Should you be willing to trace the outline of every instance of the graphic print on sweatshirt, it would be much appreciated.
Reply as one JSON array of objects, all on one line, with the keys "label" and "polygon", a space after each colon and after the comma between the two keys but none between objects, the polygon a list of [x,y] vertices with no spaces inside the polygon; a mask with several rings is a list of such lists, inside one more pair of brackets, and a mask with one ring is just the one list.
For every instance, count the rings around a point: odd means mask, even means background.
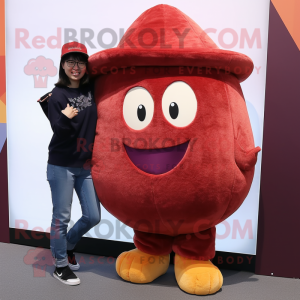
[{"label": "graphic print on sweatshirt", "polygon": [[68,100],[73,104],[71,105],[79,111],[77,112],[79,112],[85,109],[86,107],[91,106],[92,106],[92,96],[91,92],[88,92],[88,96],[82,95],[78,97],[74,98],[68,98]]}]

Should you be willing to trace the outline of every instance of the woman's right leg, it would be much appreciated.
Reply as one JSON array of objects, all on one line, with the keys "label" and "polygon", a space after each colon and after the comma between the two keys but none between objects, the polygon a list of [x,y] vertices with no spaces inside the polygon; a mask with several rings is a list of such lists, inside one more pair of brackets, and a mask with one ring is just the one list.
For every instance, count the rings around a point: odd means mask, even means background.
[{"label": "woman's right leg", "polygon": [[56,265],[58,267],[64,267],[68,265],[67,246],[67,242],[66,237],[68,224],[70,220],[71,208],[73,191],[74,183],[74,174],[70,170],[70,168],[48,164],[47,167],[47,179],[50,185],[52,195],[53,209],[50,236],[50,246],[52,255],[55,259]]},{"label": "woman's right leg", "polygon": [[75,182],[74,187],[79,199],[81,207],[82,212],[82,216],[74,225],[69,231],[67,235],[67,250],[72,250],[84,234],[90,230],[93,227],[100,222],[100,203],[95,190],[90,170],[83,169],[82,167],[80,173],[75,178]]}]

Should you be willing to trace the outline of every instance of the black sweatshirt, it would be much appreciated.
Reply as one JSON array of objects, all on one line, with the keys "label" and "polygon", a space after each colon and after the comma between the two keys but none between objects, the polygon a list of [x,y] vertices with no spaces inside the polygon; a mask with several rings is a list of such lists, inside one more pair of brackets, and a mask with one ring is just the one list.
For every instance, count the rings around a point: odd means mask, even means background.
[{"label": "black sweatshirt", "polygon": [[[94,141],[97,118],[97,112],[93,94],[93,85],[90,84],[86,86],[78,88],[56,87],[53,89],[52,94],[48,102],[44,101],[40,103],[44,113],[48,116],[53,132],[53,136],[49,145],[49,154],[48,163],[55,165],[69,167],[82,167],[92,156],[92,150]],[[70,119],[61,112],[66,108],[68,103],[71,106],[78,109],[78,115]]]}]

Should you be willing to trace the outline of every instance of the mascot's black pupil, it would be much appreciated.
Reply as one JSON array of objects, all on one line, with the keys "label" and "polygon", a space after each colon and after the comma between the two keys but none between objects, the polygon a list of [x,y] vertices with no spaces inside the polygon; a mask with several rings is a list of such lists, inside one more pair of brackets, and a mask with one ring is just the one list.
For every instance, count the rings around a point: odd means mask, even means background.
[{"label": "mascot's black pupil", "polygon": [[177,118],[179,113],[179,109],[177,103],[173,102],[172,102],[169,107],[169,112],[172,119],[176,119]]},{"label": "mascot's black pupil", "polygon": [[139,105],[137,110],[137,114],[138,118],[140,121],[144,121],[146,116],[146,110],[144,106],[145,105]]}]

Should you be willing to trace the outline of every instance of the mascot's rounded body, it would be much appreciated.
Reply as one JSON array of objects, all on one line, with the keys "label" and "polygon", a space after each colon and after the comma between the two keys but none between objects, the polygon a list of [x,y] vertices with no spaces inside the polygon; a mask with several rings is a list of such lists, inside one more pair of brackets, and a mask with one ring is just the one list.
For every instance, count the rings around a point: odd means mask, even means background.
[{"label": "mascot's rounded body", "polygon": [[[186,62],[180,62],[180,56],[184,49],[178,49],[178,67],[174,59],[161,55],[161,48],[153,55],[154,59],[147,57],[147,63],[138,63],[139,54],[136,49],[122,49],[122,40],[120,50],[125,56],[114,55],[116,66],[106,57],[102,63],[97,55],[91,58],[90,73],[97,75],[95,92],[98,114],[98,119],[92,163],[92,173],[96,191],[103,206],[116,217],[135,230],[134,242],[138,250],[121,254],[117,262],[117,271],[122,278],[134,282],[149,282],[164,273],[169,263],[159,264],[159,257],[164,257],[168,263],[168,254],[173,250],[177,256],[175,263],[176,278],[180,287],[187,292],[195,294],[207,294],[215,292],[222,286],[222,277],[218,269],[208,261],[215,255],[215,225],[221,222],[233,213],[243,202],[251,186],[258,148],[254,148],[253,137],[245,103],[239,83],[253,67],[252,62],[244,56],[235,75],[223,66],[219,67],[215,57],[206,59],[213,65],[201,64],[184,66]],[[176,9],[165,5],[159,5],[147,11],[156,10],[165,18],[171,17],[164,11],[171,10],[181,17],[182,13]],[[204,272],[205,278],[198,288],[191,282],[199,281],[199,276]],[[146,255],[157,256],[157,263],[147,263]],[[206,40],[215,56],[218,51],[212,41]],[[131,26],[138,27],[138,19]],[[137,66],[132,63],[132,56],[136,60]],[[191,52],[187,45],[186,51],[192,56]]]}]

